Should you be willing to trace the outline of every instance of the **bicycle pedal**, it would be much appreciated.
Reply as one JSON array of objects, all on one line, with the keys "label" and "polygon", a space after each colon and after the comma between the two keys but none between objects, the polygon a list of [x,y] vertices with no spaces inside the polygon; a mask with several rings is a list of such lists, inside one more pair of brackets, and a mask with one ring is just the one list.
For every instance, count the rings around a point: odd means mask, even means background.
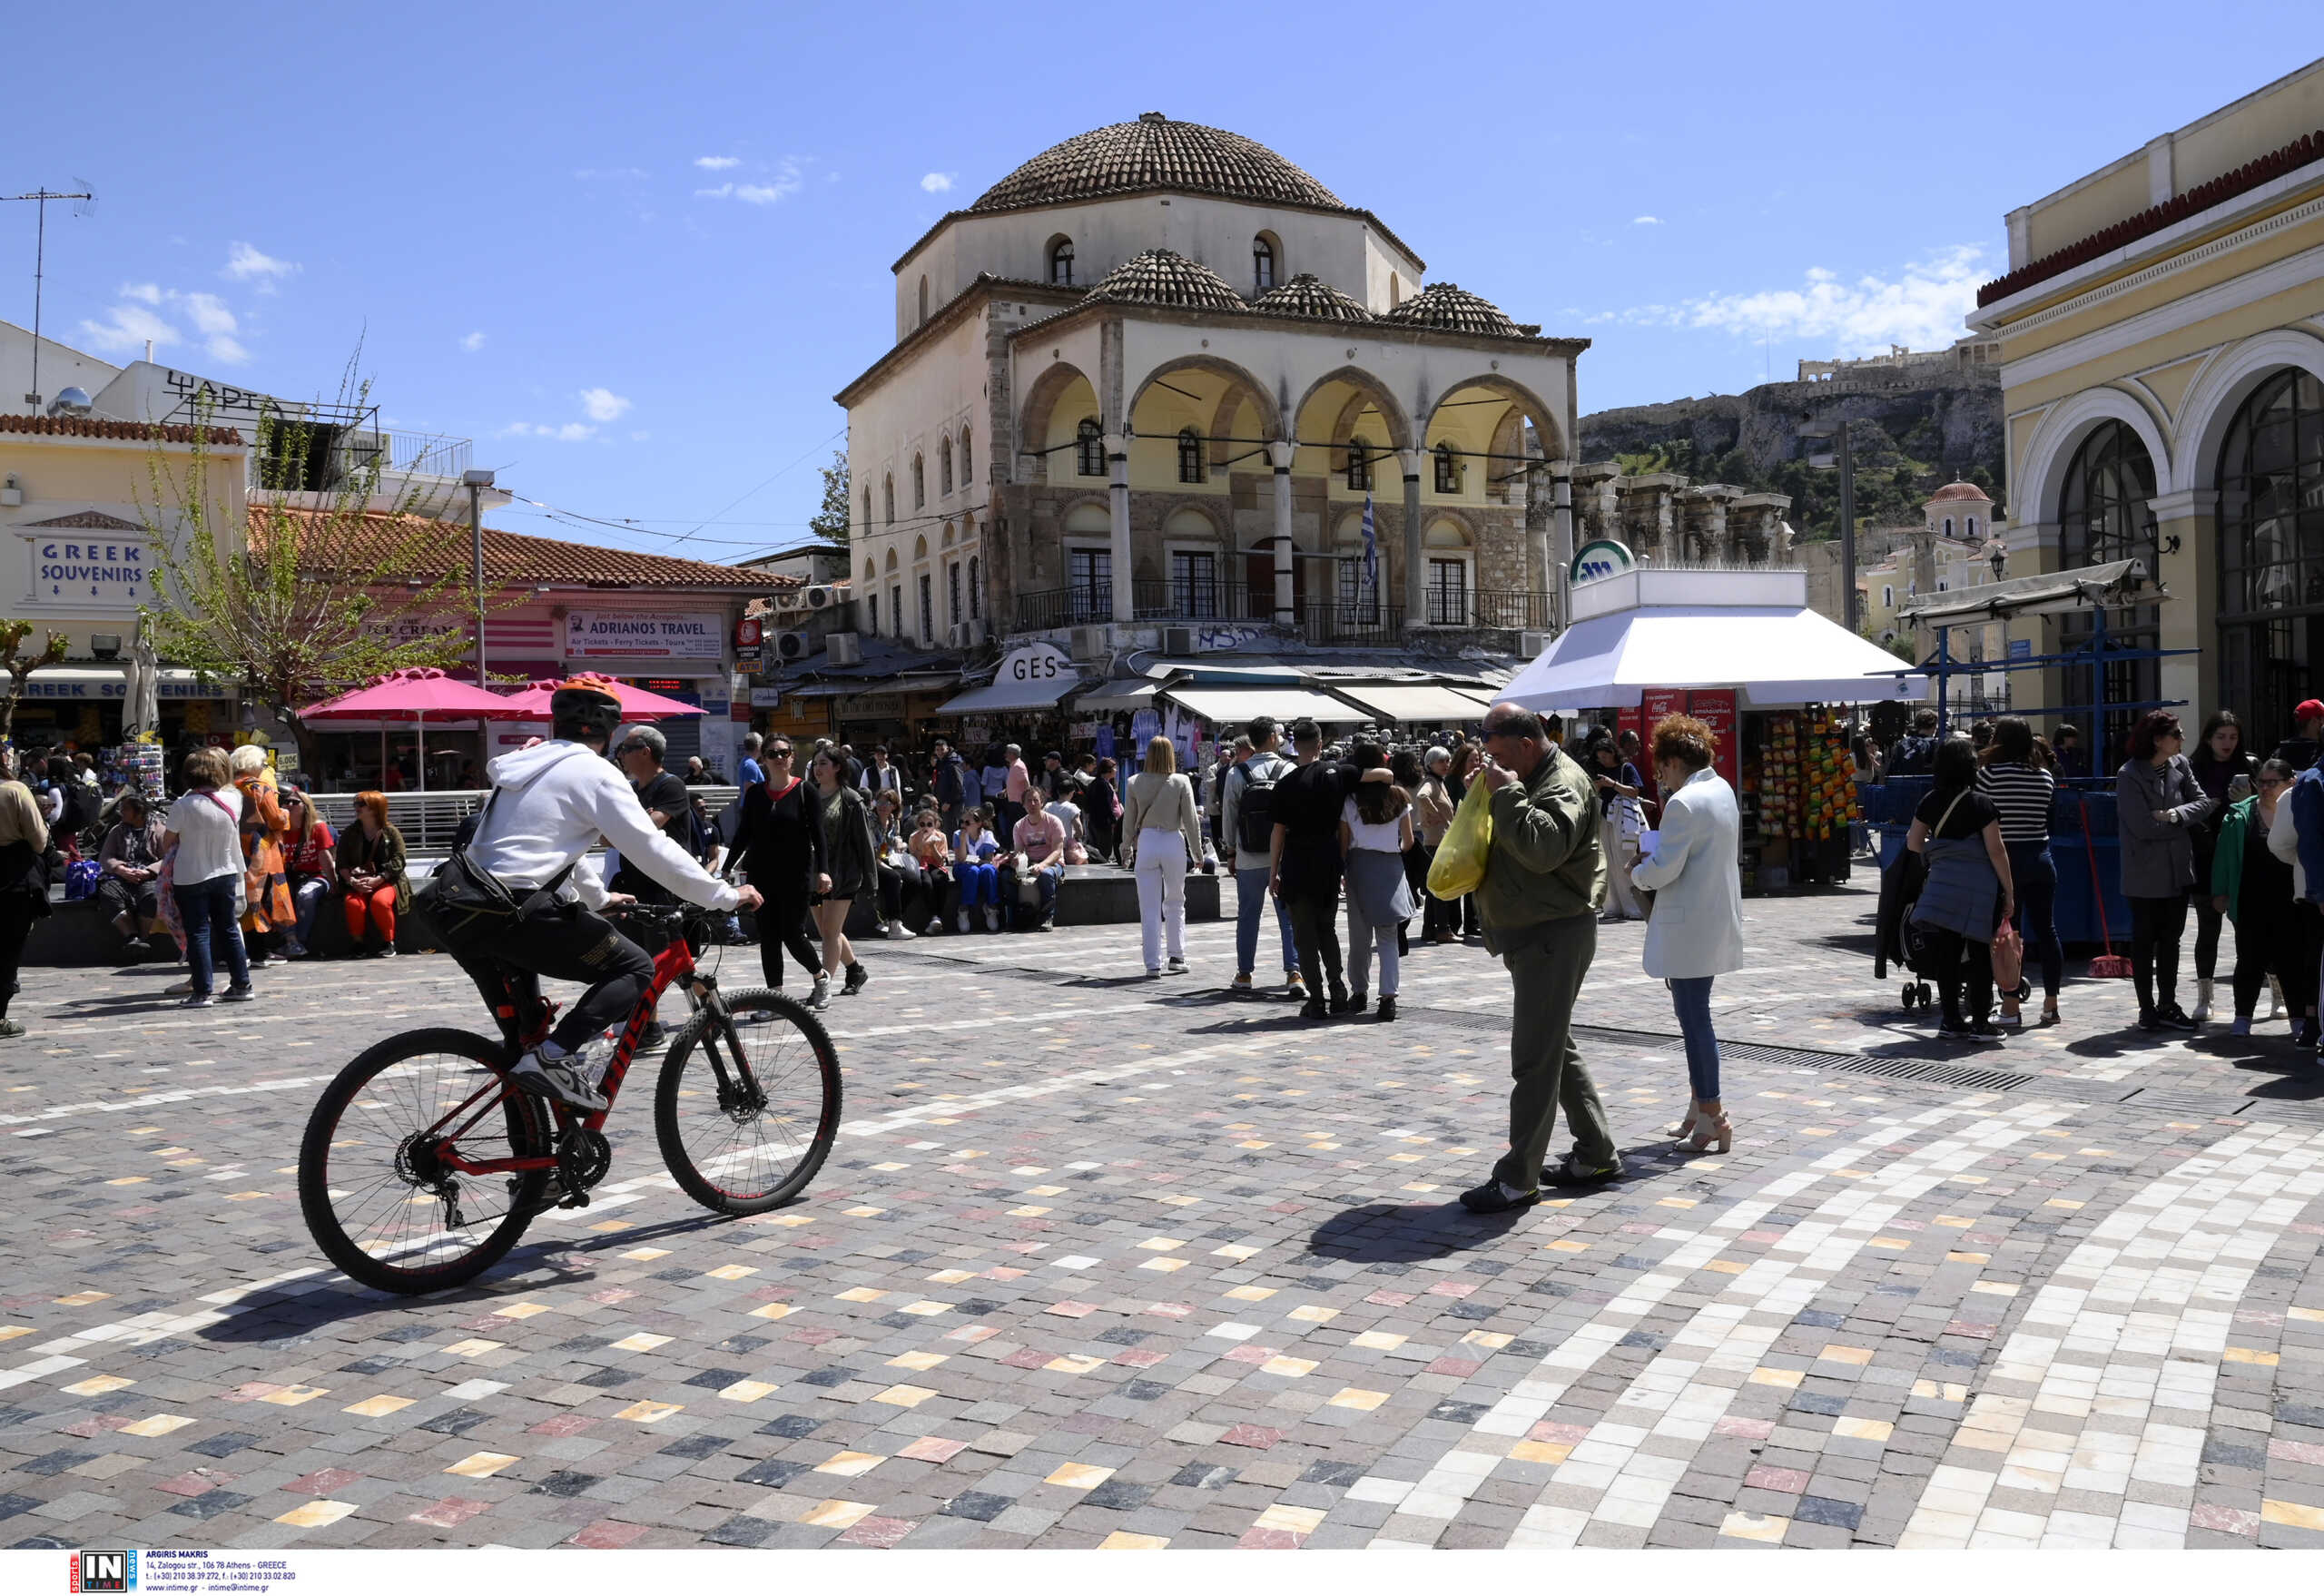
[{"label": "bicycle pedal", "polygon": [[561,1208],[581,1209],[589,1207],[591,1203],[591,1194],[586,1189],[568,1193],[565,1199],[556,1206]]}]

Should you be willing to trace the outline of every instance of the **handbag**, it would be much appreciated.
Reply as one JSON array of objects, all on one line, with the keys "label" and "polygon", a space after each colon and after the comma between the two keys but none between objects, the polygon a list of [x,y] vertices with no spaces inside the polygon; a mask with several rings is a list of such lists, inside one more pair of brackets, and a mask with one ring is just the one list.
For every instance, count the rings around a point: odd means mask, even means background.
[{"label": "handbag", "polygon": [[2005,921],[1998,927],[1991,945],[1991,958],[1995,990],[2006,996],[2014,996],[2022,986],[2024,950],[2022,937],[2013,923]]}]

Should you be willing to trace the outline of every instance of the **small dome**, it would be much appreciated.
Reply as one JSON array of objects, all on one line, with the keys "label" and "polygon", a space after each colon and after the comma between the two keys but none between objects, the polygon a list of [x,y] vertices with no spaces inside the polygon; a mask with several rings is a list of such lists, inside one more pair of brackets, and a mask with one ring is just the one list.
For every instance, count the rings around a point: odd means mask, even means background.
[{"label": "small dome", "polygon": [[1141,252],[1103,277],[1090,291],[1093,299],[1211,310],[1244,310],[1246,303],[1232,287],[1209,268],[1167,249],[1157,248]]},{"label": "small dome", "polygon": [[1386,321],[1432,327],[1452,331],[1511,337],[1522,336],[1517,324],[1502,310],[1486,300],[1447,281],[1429,285],[1381,318]]},{"label": "small dome", "polygon": [[1974,486],[1959,479],[1938,489],[1927,502],[1931,504],[1966,500],[1991,503],[1990,496]]},{"label": "small dome", "polygon": [[1070,138],[1033,157],[986,192],[968,209],[979,212],[1086,201],[1100,197],[1166,190],[1264,203],[1281,203],[1337,211],[1347,209],[1339,198],[1307,173],[1275,153],[1241,135],[1200,124],[1171,121],[1160,113],[1147,112],[1136,121],[1106,126]]},{"label": "small dome", "polygon": [[1301,273],[1259,298],[1250,308],[1266,313],[1346,322],[1369,321],[1375,319],[1366,308],[1352,297],[1325,283],[1313,273]]}]

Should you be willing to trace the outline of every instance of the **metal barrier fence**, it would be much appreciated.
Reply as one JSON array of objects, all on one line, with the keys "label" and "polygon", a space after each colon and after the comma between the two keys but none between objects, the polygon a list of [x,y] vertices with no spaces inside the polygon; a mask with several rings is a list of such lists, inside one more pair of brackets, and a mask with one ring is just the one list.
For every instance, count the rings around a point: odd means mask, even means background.
[{"label": "metal barrier fence", "polygon": [[[415,854],[447,852],[462,820],[481,808],[489,793],[480,790],[388,793],[389,820],[403,833],[408,850]],[[310,793],[309,797],[314,810],[338,832],[356,823],[354,793]],[[692,787],[688,791],[700,793],[710,814],[715,817],[738,797],[740,789],[732,785]]]}]

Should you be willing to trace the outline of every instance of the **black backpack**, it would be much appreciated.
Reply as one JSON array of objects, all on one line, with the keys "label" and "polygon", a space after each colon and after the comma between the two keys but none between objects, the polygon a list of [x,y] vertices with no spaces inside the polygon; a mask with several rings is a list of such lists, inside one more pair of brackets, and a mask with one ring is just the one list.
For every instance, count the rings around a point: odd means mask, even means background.
[{"label": "black backpack", "polygon": [[1899,740],[1893,753],[1886,774],[1932,774],[1937,738],[1910,734]]},{"label": "black backpack", "polygon": [[1263,777],[1254,774],[1248,764],[1237,765],[1236,773],[1244,778],[1237,792],[1236,846],[1244,852],[1268,853],[1273,846],[1273,799],[1277,778],[1272,774]]}]

